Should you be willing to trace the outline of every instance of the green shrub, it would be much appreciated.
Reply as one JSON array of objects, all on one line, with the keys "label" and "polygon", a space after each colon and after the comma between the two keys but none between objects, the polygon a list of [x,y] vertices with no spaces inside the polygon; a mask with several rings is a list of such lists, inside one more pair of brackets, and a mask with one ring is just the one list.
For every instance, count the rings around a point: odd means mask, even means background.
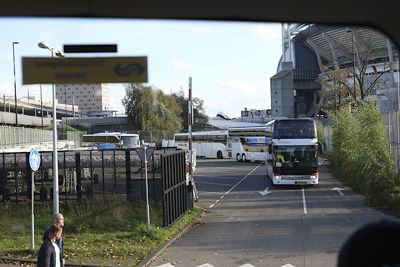
[{"label": "green shrub", "polygon": [[318,141],[323,145],[324,151],[326,148],[326,140],[324,132],[323,123],[321,121],[317,120],[316,122],[317,130],[317,135]]},{"label": "green shrub", "polygon": [[331,114],[333,131],[332,136],[332,144],[333,150],[329,156],[329,158],[337,173],[345,183],[353,187],[353,189],[366,195],[369,200],[375,205],[380,207],[389,208],[397,203],[399,194],[394,191],[399,184],[399,180],[395,172],[394,164],[389,149],[388,141],[385,128],[382,117],[375,103],[369,102],[363,102],[358,106],[351,109],[350,106],[343,107],[334,114]]}]

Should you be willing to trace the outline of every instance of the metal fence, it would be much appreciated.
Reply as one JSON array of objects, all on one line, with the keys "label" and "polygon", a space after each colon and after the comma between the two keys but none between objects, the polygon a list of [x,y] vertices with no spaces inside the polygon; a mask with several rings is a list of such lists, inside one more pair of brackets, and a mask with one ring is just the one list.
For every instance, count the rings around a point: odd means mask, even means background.
[{"label": "metal fence", "polygon": [[[19,145],[18,146],[29,144],[35,144],[48,142],[52,142],[53,138],[51,130],[45,130],[34,128],[29,128],[8,126],[2,125],[0,128],[0,147],[7,147]],[[74,142],[74,147],[80,147],[82,142],[80,133],[71,131],[67,131],[66,140]],[[59,140],[63,139],[62,131],[59,135]]]},{"label": "metal fence", "polygon": [[38,129],[8,126],[0,126],[0,146],[8,146],[18,144],[30,144],[42,142],[47,142],[52,141],[52,131]]},{"label": "metal fence", "polygon": [[161,156],[162,181],[163,199],[163,220],[164,226],[168,227],[170,225],[184,214],[185,214],[188,208],[187,201],[187,191],[186,168],[185,151],[180,151],[169,154]]},{"label": "metal fence", "polygon": [[[58,151],[59,197],[60,203],[80,203],[83,199],[117,194],[126,196],[129,201],[144,200],[146,195],[145,186],[144,164],[133,149],[119,149],[115,150]],[[186,212],[186,167],[184,151],[174,152],[157,150],[148,164],[148,178],[149,198],[159,202],[163,202],[163,207],[169,212],[165,212],[164,226],[168,226]],[[7,201],[19,204],[28,204],[31,190],[31,171],[29,165],[29,152],[21,153],[0,153],[0,201]],[[44,202],[52,200],[53,174],[52,151],[40,151],[41,166],[34,176],[34,194],[35,200]]]},{"label": "metal fence", "polygon": [[384,123],[385,123],[388,139],[390,151],[392,155],[395,165],[396,169],[396,173],[399,173],[400,167],[400,145],[399,124],[400,119],[399,116],[399,111],[392,111],[394,112],[382,113]]}]

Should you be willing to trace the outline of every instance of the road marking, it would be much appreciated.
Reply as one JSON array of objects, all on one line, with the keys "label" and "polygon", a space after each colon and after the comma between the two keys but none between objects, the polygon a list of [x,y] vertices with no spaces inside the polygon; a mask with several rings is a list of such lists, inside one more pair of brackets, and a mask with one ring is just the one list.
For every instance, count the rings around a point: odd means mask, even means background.
[{"label": "road marking", "polygon": [[303,202],[304,214],[307,214],[307,210],[305,196],[304,188],[302,188],[302,192]]},{"label": "road marking", "polygon": [[[162,265],[156,266],[159,267],[174,267],[174,265],[170,263],[167,263]],[[196,266],[198,267],[214,267],[214,266],[208,263],[203,264]],[[238,266],[239,267],[255,267],[254,265],[247,263],[246,264]],[[295,266],[288,264],[285,265],[281,267],[295,267]]]},{"label": "road marking", "polygon": [[297,267],[291,264],[286,264],[280,267]]},{"label": "road marking", "polygon": [[231,186],[233,185],[231,184],[217,183],[212,183],[200,182],[196,181],[196,184],[205,184],[216,185]]},{"label": "road marking", "polygon": [[[235,188],[243,181],[252,173],[260,166],[262,165],[260,164],[259,164],[244,177],[239,181],[232,187],[226,192],[225,193],[224,195],[227,195],[228,194]],[[208,207],[210,208],[214,207],[215,204],[219,202],[220,199],[217,200],[212,204]]]},{"label": "road marking", "polygon": [[[241,178],[221,177],[214,177],[219,180],[220,179],[236,180],[240,180]],[[196,175],[195,178],[210,179],[210,176],[208,175]]]},{"label": "road marking", "polygon": [[345,196],[344,195],[342,191],[345,189],[338,187],[336,187],[331,190],[336,190],[341,196]]},{"label": "road marking", "polygon": [[260,192],[259,193],[263,196],[267,195],[268,194],[272,192],[268,192],[269,187],[266,187],[264,191]]},{"label": "road marking", "polygon": [[[198,191],[198,193],[202,193],[213,194],[218,194],[218,195],[222,193],[220,192],[216,192],[202,191]],[[198,183],[197,181],[196,183]]]}]

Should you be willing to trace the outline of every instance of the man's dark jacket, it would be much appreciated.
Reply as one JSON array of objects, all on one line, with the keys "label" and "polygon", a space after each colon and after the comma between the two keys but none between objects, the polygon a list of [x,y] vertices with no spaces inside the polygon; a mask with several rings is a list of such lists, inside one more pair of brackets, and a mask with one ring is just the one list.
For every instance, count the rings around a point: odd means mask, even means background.
[{"label": "man's dark jacket", "polygon": [[[37,267],[55,267],[56,265],[56,252],[54,247],[51,241],[48,236],[43,238],[45,239],[44,240],[42,245],[39,250]],[[63,267],[62,258],[60,252],[60,266]]]}]

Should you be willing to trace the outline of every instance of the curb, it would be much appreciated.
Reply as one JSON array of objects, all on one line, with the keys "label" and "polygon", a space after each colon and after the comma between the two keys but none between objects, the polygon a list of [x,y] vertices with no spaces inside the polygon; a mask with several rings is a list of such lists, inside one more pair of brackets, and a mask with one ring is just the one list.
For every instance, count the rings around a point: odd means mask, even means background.
[{"label": "curb", "polygon": [[203,211],[201,215],[191,223],[189,224],[181,230],[173,235],[170,239],[161,244],[157,249],[150,254],[137,265],[138,266],[143,267],[147,267],[158,257],[172,244],[178,239],[182,237],[186,232],[192,228],[197,225],[200,220],[206,212],[205,208]]},{"label": "curb", "polygon": [[[9,264],[10,266],[13,265],[17,265],[14,263],[25,264],[37,264],[37,260],[23,259],[10,258],[6,258],[0,257],[0,264]],[[74,267],[72,266],[83,267],[105,267],[105,265],[93,265],[85,264],[71,263],[66,263],[64,266],[68,267],[66,266]]]}]

